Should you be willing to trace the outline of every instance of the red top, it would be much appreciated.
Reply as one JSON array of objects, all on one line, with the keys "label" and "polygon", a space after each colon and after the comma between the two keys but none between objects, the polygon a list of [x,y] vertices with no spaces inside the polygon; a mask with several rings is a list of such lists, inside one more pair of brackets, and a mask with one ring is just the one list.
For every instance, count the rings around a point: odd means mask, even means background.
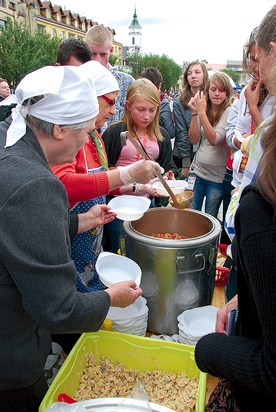
[{"label": "red top", "polygon": [[233,170],[233,166],[231,165],[233,165],[232,150],[233,149],[229,148],[227,161],[226,162],[226,167],[231,170]]},{"label": "red top", "polygon": [[[77,202],[86,201],[109,193],[109,183],[107,173],[103,171],[88,174],[88,170],[94,170],[100,167],[101,165],[93,140],[90,138],[88,143],[77,154],[74,163],[67,163],[50,168],[53,172],[65,186],[69,198],[70,208],[72,208]],[[104,144],[99,133],[97,131],[96,133],[104,147]]]}]

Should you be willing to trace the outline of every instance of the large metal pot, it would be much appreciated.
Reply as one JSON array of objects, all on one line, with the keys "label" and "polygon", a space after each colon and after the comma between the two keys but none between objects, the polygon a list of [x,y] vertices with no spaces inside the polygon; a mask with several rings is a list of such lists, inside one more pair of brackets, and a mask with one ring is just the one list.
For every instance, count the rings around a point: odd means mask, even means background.
[{"label": "large metal pot", "polygon": [[[148,323],[148,330],[156,333],[171,334],[178,333],[178,325],[177,316],[187,309],[210,304],[213,296],[217,246],[221,228],[219,221],[213,217],[205,213],[189,209],[184,210],[172,208],[154,208],[148,210],[141,219],[131,222],[124,222],[125,238],[125,254],[132,259],[141,267],[142,273],[141,286],[149,308]],[[187,236],[186,240],[168,240],[155,238],[150,235],[161,232],[178,233]]]}]

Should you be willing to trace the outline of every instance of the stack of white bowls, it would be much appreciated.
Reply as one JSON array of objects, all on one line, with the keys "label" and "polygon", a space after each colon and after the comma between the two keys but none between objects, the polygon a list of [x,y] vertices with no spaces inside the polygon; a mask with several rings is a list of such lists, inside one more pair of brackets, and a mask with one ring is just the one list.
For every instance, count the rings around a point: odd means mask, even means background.
[{"label": "stack of white bowls", "polygon": [[177,317],[178,322],[179,334],[179,342],[190,345],[196,345],[197,341],[203,336],[207,334],[215,331],[216,316],[218,309],[217,307],[210,305],[206,305],[208,306],[199,307],[187,310],[186,310]]},{"label": "stack of white bowls", "polygon": [[148,308],[146,299],[140,295],[133,304],[130,305],[125,308],[111,307],[110,308],[106,317],[112,320],[113,331],[124,333],[141,336],[146,336],[148,317]]}]

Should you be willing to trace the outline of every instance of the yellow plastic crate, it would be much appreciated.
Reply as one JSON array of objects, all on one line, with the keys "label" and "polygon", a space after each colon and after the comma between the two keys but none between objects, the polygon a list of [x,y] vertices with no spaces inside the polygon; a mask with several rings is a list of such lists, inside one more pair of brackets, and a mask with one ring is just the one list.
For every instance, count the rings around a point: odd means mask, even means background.
[{"label": "yellow plastic crate", "polygon": [[63,364],[40,405],[39,412],[42,412],[52,404],[58,401],[58,395],[64,393],[73,397],[78,388],[80,379],[86,365],[85,355],[90,352],[98,359],[101,355],[110,359],[116,362],[121,362],[125,367],[136,369],[143,372],[151,371],[157,368],[165,372],[171,372],[175,373],[184,372],[190,377],[194,377],[199,378],[199,387],[198,391],[195,412],[204,412],[206,400],[206,387],[207,375],[199,370],[196,365],[194,357],[194,347],[167,341],[145,337],[106,331],[100,331],[95,333],[84,333],[78,341]]}]

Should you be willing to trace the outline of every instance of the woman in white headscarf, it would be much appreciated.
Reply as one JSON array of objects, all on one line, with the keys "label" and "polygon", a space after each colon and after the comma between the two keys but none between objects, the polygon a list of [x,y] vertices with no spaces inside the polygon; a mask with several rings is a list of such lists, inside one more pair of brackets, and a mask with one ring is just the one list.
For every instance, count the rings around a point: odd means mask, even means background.
[{"label": "woman in white headscarf", "polygon": [[[92,76],[99,105],[99,112],[96,118],[95,126],[91,131],[88,143],[78,152],[73,163],[68,163],[52,168],[52,170],[64,185],[67,191],[71,210],[70,214],[83,214],[93,206],[97,204],[105,204],[106,200],[105,194],[109,193],[110,188],[103,179],[104,174],[99,172],[108,171],[107,160],[104,145],[99,132],[98,131],[112,115],[116,114],[115,103],[119,88],[117,81],[110,71],[96,61],[89,61],[81,66]],[[72,243],[72,258],[76,266],[77,274],[77,290],[81,292],[88,292],[102,289],[104,285],[101,282],[95,268],[95,264],[98,256],[101,250],[103,225],[78,234],[74,239]],[[106,218],[104,223],[107,223],[115,218],[116,214],[110,212],[110,216]]]},{"label": "woman in white headscarf", "polygon": [[[70,253],[68,197],[63,185],[54,175],[49,167],[64,162],[72,162],[77,152],[87,143],[89,131],[95,127],[95,118],[98,113],[98,104],[91,76],[76,67],[63,67],[45,67],[27,75],[20,83],[16,90],[18,104],[13,114],[14,119],[10,126],[7,122],[0,122],[0,136],[7,136],[6,147],[0,150],[0,299],[1,305],[0,328],[1,353],[0,362],[0,410],[7,412],[36,412],[48,388],[44,373],[44,366],[51,349],[51,333],[62,333],[96,331],[100,328],[108,312],[110,305],[124,307],[134,302],[143,292],[133,281],[127,281],[116,284],[106,290],[85,294],[76,291],[76,271]],[[141,167],[149,180],[154,176],[159,165],[149,162],[144,162]],[[121,177],[127,183],[131,182],[135,177],[133,170]]]},{"label": "woman in white headscarf", "polygon": [[[92,207],[96,205],[102,205],[106,203],[106,196],[113,188],[119,194],[121,190],[129,190],[133,185],[126,185],[122,188],[117,188],[122,185],[105,182],[105,176],[113,172],[112,170],[108,171],[108,163],[104,145],[100,134],[98,130],[103,126],[108,119],[116,113],[115,103],[119,88],[118,84],[112,73],[97,61],[90,61],[81,65],[81,68],[89,72],[93,80],[99,105],[99,112],[96,118],[95,127],[91,132],[88,143],[78,152],[73,163],[68,163],[52,168],[52,170],[65,186],[69,199],[71,216],[81,216],[85,213]],[[95,267],[98,256],[102,250],[103,224],[78,234],[74,238],[72,242],[72,247],[71,256],[75,264],[77,273],[76,284],[77,291],[84,293],[103,289],[105,287],[100,280]],[[53,335],[53,340],[61,345],[65,354],[68,354],[79,337],[77,334],[63,335]],[[115,213],[110,213],[105,215],[104,224],[113,221],[116,215]]]}]

